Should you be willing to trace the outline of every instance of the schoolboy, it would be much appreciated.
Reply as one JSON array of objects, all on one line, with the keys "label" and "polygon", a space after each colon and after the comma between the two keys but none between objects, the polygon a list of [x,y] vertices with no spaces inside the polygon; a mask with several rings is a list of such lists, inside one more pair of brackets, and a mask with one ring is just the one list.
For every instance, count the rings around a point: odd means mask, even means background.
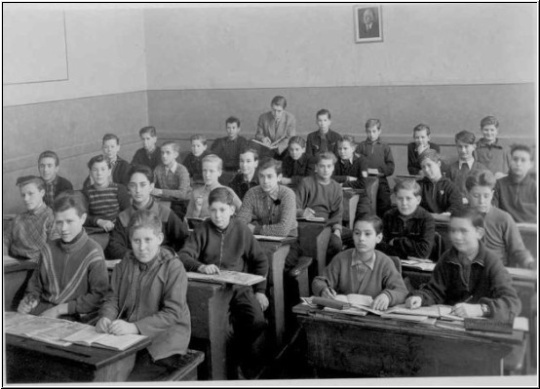
[{"label": "schoolboy", "polygon": [[282,183],[291,187],[295,188],[302,179],[313,174],[316,160],[316,157],[311,157],[306,154],[306,142],[301,136],[292,136],[289,141],[288,152],[282,161],[282,172],[283,176],[281,180]]},{"label": "schoolboy", "polygon": [[530,147],[526,145],[513,145],[510,152],[511,158],[509,164],[509,175],[498,180],[495,189],[494,198],[494,202],[496,206],[510,214],[517,223],[537,223],[537,186],[536,177],[530,171],[533,166],[533,153]]},{"label": "schoolboy", "polygon": [[64,191],[73,190],[73,187],[71,182],[65,178],[58,175],[60,161],[58,156],[54,151],[46,150],[39,155],[38,162],[38,169],[41,177],[45,183],[45,192],[44,201],[47,206],[52,207],[55,197]]},{"label": "schoolboy", "polygon": [[[222,270],[229,270],[245,272],[266,277],[269,267],[267,258],[257,241],[246,224],[238,220],[232,219],[235,209],[233,192],[224,187],[219,187],[210,192],[208,201],[210,209],[210,219],[197,226],[180,252],[179,256],[187,271],[195,271],[208,274],[215,274]],[[237,347],[230,347],[236,353],[232,357],[239,361],[244,375],[252,370],[257,355],[255,346],[266,325],[263,312],[267,309],[269,303],[265,294],[266,288],[266,280],[251,287],[244,287],[240,286],[233,288],[233,295],[229,306],[233,331],[233,344]]]},{"label": "schoolboy", "polygon": [[498,138],[499,122],[494,116],[487,116],[482,119],[480,123],[480,129],[483,136],[477,143],[476,148],[476,155],[477,161],[485,166],[494,174],[497,179],[506,175],[508,171],[508,163],[509,157],[506,148],[500,143]]},{"label": "schoolboy", "polygon": [[[202,170],[204,182],[204,186],[197,188],[192,191],[186,214],[187,218],[205,218],[210,217],[208,199],[209,193],[214,189],[224,186],[219,183],[219,178],[222,173],[222,160],[217,155],[209,154],[202,159]],[[242,202],[231,188],[225,187],[228,190],[232,192],[235,209],[240,209]]]},{"label": "schoolboy", "polygon": [[293,190],[285,186],[278,184],[282,175],[281,168],[281,162],[275,160],[267,157],[261,161],[258,174],[260,185],[253,188],[247,192],[237,216],[238,220],[247,224],[251,231],[255,234],[271,236],[298,236],[296,216],[296,197]]},{"label": "schoolboy", "polygon": [[375,249],[377,243],[381,242],[383,237],[382,230],[382,222],[379,217],[372,215],[356,220],[354,224],[353,237],[355,247],[344,251],[334,257],[321,276],[316,276],[312,283],[313,295],[334,299],[337,294],[361,294],[368,295],[374,298],[372,308],[385,311],[388,307],[404,302],[408,292],[401,275],[392,260],[385,254]]},{"label": "schoolboy", "polygon": [[207,149],[207,140],[205,136],[201,135],[193,135],[191,138],[191,151],[186,157],[182,163],[188,170],[190,176],[191,182],[191,186],[194,188],[203,185],[204,183],[202,176],[202,158],[208,154]]},{"label": "schoolboy", "polygon": [[43,199],[45,195],[45,184],[42,178],[34,176],[18,177],[16,184],[19,188],[21,196],[25,206],[26,211],[17,215],[12,221],[8,230],[4,232],[3,242],[5,251],[10,255],[19,259],[27,259],[36,262],[40,255],[40,251],[46,246],[47,240],[51,239],[56,236],[54,222],[54,216],[52,210],[44,203]]},{"label": "schoolboy", "polygon": [[130,200],[129,195],[125,186],[110,181],[111,173],[111,166],[108,160],[102,154],[94,157],[88,162],[88,166],[93,184],[83,190],[88,206],[88,215],[86,219],[85,226],[98,227],[106,232],[110,232],[114,227],[114,223],[119,213],[124,210],[130,207]]},{"label": "schoolboy", "polygon": [[229,117],[226,121],[226,129],[228,136],[216,139],[211,146],[212,153],[218,155],[223,161],[223,170],[227,173],[230,178],[225,182],[229,182],[233,175],[236,174],[239,168],[239,158],[240,152],[248,146],[248,140],[238,134],[241,132],[240,121],[237,117]]},{"label": "schoolboy", "polygon": [[[275,96],[271,102],[271,111],[264,113],[259,116],[255,138],[264,143],[266,147],[270,147],[275,150],[275,156],[281,159],[284,155],[287,149],[289,139],[296,134],[296,119],[290,112],[286,111],[287,102],[284,96]],[[260,151],[261,157],[263,155]]]},{"label": "schoolboy", "polygon": [[120,141],[117,135],[111,134],[106,134],[103,138],[103,143],[102,148],[103,154],[107,159],[110,163],[112,167],[112,178],[113,182],[122,184],[127,185],[129,181],[130,164],[119,156],[118,153],[120,149]]},{"label": "schoolboy", "polygon": [[516,224],[510,215],[504,211],[492,206],[493,193],[496,182],[495,176],[488,170],[474,172],[467,178],[466,183],[469,199],[469,205],[479,211],[484,217],[484,236],[483,241],[487,249],[493,251],[505,266],[528,268],[533,268],[534,261],[530,253],[525,247],[520,233]]},{"label": "schoolboy", "polygon": [[337,155],[337,142],[341,139],[341,135],[330,129],[331,123],[331,114],[329,110],[325,109],[321,109],[316,114],[316,121],[318,126],[318,130],[308,134],[306,152],[308,156],[315,156],[322,152],[326,152],[330,151]]},{"label": "schoolboy", "polygon": [[114,269],[109,290],[99,313],[100,318],[96,325],[96,331],[116,335],[141,334],[150,338],[152,342],[147,348],[137,353],[135,364],[127,381],[147,381],[174,366],[180,355],[186,354],[191,334],[190,314],[186,298],[188,279],[183,265],[174,251],[161,245],[164,239],[161,221],[157,215],[147,210],[139,210],[133,214],[128,226],[130,240],[132,248]]},{"label": "schoolboy", "polygon": [[252,188],[259,185],[257,170],[259,160],[258,151],[252,148],[248,148],[240,152],[239,160],[240,170],[229,183],[229,187],[237,194],[239,198],[243,201],[245,194]]},{"label": "schoolboy", "polygon": [[156,145],[157,141],[157,134],[156,130],[154,126],[147,126],[139,129],[139,134],[143,147],[137,150],[132,159],[131,165],[144,165],[150,167],[153,171],[161,162],[161,151],[160,147]]},{"label": "schoolboy", "polygon": [[449,233],[453,248],[444,253],[438,262],[428,283],[423,286],[420,290],[413,292],[411,297],[407,298],[406,305],[411,309],[436,304],[454,305],[453,311],[455,315],[462,317],[485,317],[500,321],[509,321],[519,314],[521,309],[521,302],[511,284],[511,277],[497,256],[487,249],[481,241],[484,232],[483,227],[483,217],[475,208],[463,207],[451,215]]},{"label": "schoolboy", "polygon": [[391,207],[390,190],[387,178],[394,173],[395,166],[391,149],[389,145],[380,140],[381,128],[381,122],[377,119],[368,119],[365,125],[367,139],[359,144],[357,148],[357,152],[366,158],[368,167],[368,173],[371,174],[370,170],[379,177],[379,185],[377,195],[377,215],[382,217],[387,210]]},{"label": "schoolboy", "polygon": [[378,248],[388,255],[397,256],[402,259],[406,259],[409,256],[420,258],[429,258],[431,253],[434,240],[435,230],[435,221],[432,215],[420,206],[421,198],[421,189],[417,182],[412,179],[398,181],[393,190],[397,206],[386,213],[383,219],[383,240]]},{"label": "schoolboy", "polygon": [[105,252],[107,259],[119,259],[124,257],[131,248],[131,243],[129,239],[128,230],[129,221],[134,213],[139,210],[149,210],[158,216],[162,223],[162,230],[164,233],[164,240],[163,244],[172,248],[176,251],[180,249],[183,245],[188,233],[185,225],[171,209],[155,201],[151,195],[154,188],[154,175],[152,171],[149,167],[141,165],[132,166],[128,188],[132,201],[131,206],[120,213],[111,232],[109,242],[106,248]]},{"label": "schoolboy", "polygon": [[426,150],[432,149],[439,153],[440,153],[440,146],[430,140],[431,131],[429,126],[425,124],[419,124],[413,128],[413,134],[414,142],[409,143],[407,150],[408,161],[407,168],[410,175],[419,175],[422,171],[420,164],[420,155]]},{"label": "schoolboy", "polygon": [[108,288],[108,277],[102,250],[98,243],[88,237],[83,227],[87,214],[86,202],[81,192],[68,191],[59,195],[55,200],[53,206],[56,227],[60,235],[60,239],[49,241],[41,251],[38,263],[38,268],[34,270],[28,283],[24,297],[17,309],[19,313],[27,313],[55,318],[60,317],[74,320],[78,320],[84,314],[96,313]]}]

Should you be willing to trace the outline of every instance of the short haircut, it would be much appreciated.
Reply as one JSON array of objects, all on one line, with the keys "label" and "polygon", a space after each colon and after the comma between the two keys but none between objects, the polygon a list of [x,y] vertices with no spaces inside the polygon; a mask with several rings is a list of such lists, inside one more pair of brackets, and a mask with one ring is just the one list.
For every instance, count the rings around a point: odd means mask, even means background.
[{"label": "short haircut", "polygon": [[496,179],[494,175],[491,171],[487,170],[473,170],[467,177],[465,183],[466,190],[469,191],[476,186],[488,187],[493,190],[496,184]]},{"label": "short haircut", "polygon": [[411,191],[413,192],[414,196],[421,196],[421,188],[417,181],[413,179],[404,179],[402,180],[397,180],[397,181],[393,189],[393,194],[397,194],[399,190],[404,190]]},{"label": "short haircut", "polygon": [[413,131],[413,135],[417,132],[423,131],[425,130],[427,135],[430,136],[431,133],[430,128],[428,125],[424,124],[421,123],[414,127]]},{"label": "short haircut", "polygon": [[421,154],[420,153],[419,160],[421,164],[424,160],[429,159],[435,162],[439,162],[441,159],[439,154],[435,150],[431,149],[426,149],[428,150],[424,150]]},{"label": "short haircut", "polygon": [[141,136],[145,134],[148,134],[153,137],[157,137],[157,133],[155,127],[153,126],[145,126],[139,130],[139,135]]},{"label": "short haircut", "polygon": [[383,222],[381,218],[376,215],[365,215],[358,218],[354,221],[353,230],[354,228],[358,222],[365,222],[370,223],[373,227],[376,233],[377,234],[378,234],[382,233],[383,229]]},{"label": "short haircut", "polygon": [[75,209],[79,217],[80,217],[87,212],[88,206],[87,201],[84,195],[80,191],[68,190],[59,194],[54,200],[52,209],[56,213],[63,212],[71,208]]},{"label": "short haircut", "polygon": [[365,128],[366,130],[371,128],[375,126],[380,130],[381,128],[381,123],[379,119],[368,119],[365,124]]},{"label": "short haircut", "polygon": [[167,146],[171,146],[174,152],[175,151],[176,153],[180,153],[180,148],[179,144],[174,141],[167,141],[162,144],[161,149],[162,149]]},{"label": "short haircut", "polygon": [[226,126],[228,124],[232,124],[236,123],[239,128],[241,124],[239,119],[236,117],[232,116],[228,118],[227,118],[226,122]]},{"label": "short haircut", "polygon": [[289,146],[294,143],[298,144],[299,145],[303,148],[306,148],[306,140],[300,136],[294,136],[290,138],[288,144]]},{"label": "short haircut", "polygon": [[192,135],[190,139],[191,142],[195,141],[199,141],[204,145],[206,146],[207,144],[207,138],[205,136],[201,135]]},{"label": "short haircut", "polygon": [[287,101],[286,101],[285,97],[281,96],[276,96],[272,99],[271,104],[271,106],[280,106],[284,108],[282,109],[285,109],[287,105]]},{"label": "short haircut", "polygon": [[50,150],[46,150],[41,153],[38,158],[38,165],[40,161],[45,158],[53,158],[55,161],[55,165],[58,166],[59,166],[60,161],[58,156],[56,152]]},{"label": "short haircut", "polygon": [[325,109],[320,109],[316,114],[316,118],[320,117],[319,116],[325,115],[329,118],[327,119],[331,119],[331,114],[329,110]]},{"label": "short haircut", "polygon": [[333,152],[326,151],[328,152],[323,152],[318,154],[316,158],[316,164],[318,164],[323,160],[331,160],[334,165],[337,161],[337,159]]},{"label": "short haircut", "polygon": [[110,162],[105,156],[101,155],[97,155],[97,156],[92,157],[89,161],[87,165],[90,170],[91,170],[94,164],[99,163],[105,162],[108,168],[111,169],[112,167],[111,163]]},{"label": "short haircut", "polygon": [[246,148],[242,150],[241,150],[239,154],[239,156],[243,154],[250,153],[252,153],[254,157],[254,159],[256,162],[259,158],[259,154],[257,150],[253,148]]},{"label": "short haircut", "polygon": [[129,237],[131,238],[136,230],[140,228],[147,228],[152,230],[156,236],[162,232],[162,223],[158,215],[153,212],[149,210],[137,210],[131,217],[128,225]]},{"label": "short haircut", "polygon": [[129,177],[130,181],[133,175],[138,173],[141,174],[145,175],[148,180],[150,183],[154,183],[154,175],[152,170],[149,166],[137,164],[133,164],[135,165],[132,165],[129,171]]},{"label": "short haircut", "polygon": [[459,207],[451,214],[451,218],[462,218],[470,220],[473,226],[479,228],[484,228],[484,216],[476,208],[470,207]]},{"label": "short haircut", "polygon": [[266,157],[260,160],[258,167],[258,171],[260,172],[267,169],[272,168],[276,171],[276,175],[278,175],[282,174],[282,162],[274,159],[270,157]]},{"label": "short haircut", "polygon": [[204,156],[201,162],[203,165],[206,161],[206,163],[216,163],[218,167],[219,170],[222,170],[223,162],[221,158],[215,154],[209,154],[209,155]]},{"label": "short haircut", "polygon": [[234,200],[233,196],[231,192],[228,188],[224,187],[220,187],[212,190],[209,195],[208,201],[208,205],[210,206],[215,202],[220,202],[231,206],[234,205]]},{"label": "short haircut", "polygon": [[471,132],[466,130],[465,130],[458,132],[455,136],[455,143],[462,142],[460,143],[471,144],[475,144],[476,139],[475,134]]},{"label": "short haircut", "polygon": [[45,184],[44,180],[40,177],[32,175],[28,175],[30,176],[23,176],[18,178],[17,177],[16,184],[20,188],[21,188],[26,185],[31,184],[35,184],[38,190],[44,190],[45,188]]},{"label": "short haircut", "polygon": [[120,141],[118,136],[117,135],[108,133],[109,134],[105,134],[102,139],[102,143],[104,143],[107,141],[111,140],[115,140],[118,146],[120,143]]},{"label": "short haircut", "polygon": [[532,148],[526,145],[522,144],[513,144],[510,148],[510,155],[514,155],[512,154],[516,151],[523,151],[529,154],[531,160],[534,160],[534,156],[532,150]]},{"label": "short haircut", "polygon": [[339,140],[338,139],[337,145],[341,144],[345,142],[349,142],[353,149],[356,144],[354,137],[350,135],[345,135],[341,137],[343,138]]},{"label": "short haircut", "polygon": [[483,118],[480,123],[480,127],[482,128],[489,125],[493,125],[497,128],[499,128],[499,121],[493,116],[487,116]]}]

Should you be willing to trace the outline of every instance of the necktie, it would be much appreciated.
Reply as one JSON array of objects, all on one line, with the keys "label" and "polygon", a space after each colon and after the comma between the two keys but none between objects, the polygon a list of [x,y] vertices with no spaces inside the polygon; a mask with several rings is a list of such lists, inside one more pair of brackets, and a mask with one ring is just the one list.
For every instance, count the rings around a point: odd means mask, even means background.
[{"label": "necktie", "polygon": [[468,165],[467,163],[463,163],[461,166],[460,171],[463,172],[468,172],[470,170]]}]

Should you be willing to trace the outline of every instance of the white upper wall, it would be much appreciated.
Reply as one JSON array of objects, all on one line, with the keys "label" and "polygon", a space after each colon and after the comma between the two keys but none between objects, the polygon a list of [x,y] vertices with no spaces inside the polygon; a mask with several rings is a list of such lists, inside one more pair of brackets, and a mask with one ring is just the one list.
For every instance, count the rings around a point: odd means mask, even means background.
[{"label": "white upper wall", "polygon": [[383,43],[355,43],[353,9],[351,5],[283,5],[178,7],[168,6],[158,9],[147,9],[144,13],[147,59],[148,89],[272,88],[287,87],[389,85],[484,84],[535,82],[537,69],[536,4],[382,4]]}]

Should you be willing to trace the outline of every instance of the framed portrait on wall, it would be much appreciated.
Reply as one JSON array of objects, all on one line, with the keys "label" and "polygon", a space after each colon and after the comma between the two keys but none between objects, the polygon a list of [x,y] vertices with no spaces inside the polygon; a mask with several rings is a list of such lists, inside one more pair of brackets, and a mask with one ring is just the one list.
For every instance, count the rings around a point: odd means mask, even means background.
[{"label": "framed portrait on wall", "polygon": [[375,42],[379,42],[383,40],[382,29],[382,14],[380,5],[359,5],[354,7],[355,33],[355,43]]}]

